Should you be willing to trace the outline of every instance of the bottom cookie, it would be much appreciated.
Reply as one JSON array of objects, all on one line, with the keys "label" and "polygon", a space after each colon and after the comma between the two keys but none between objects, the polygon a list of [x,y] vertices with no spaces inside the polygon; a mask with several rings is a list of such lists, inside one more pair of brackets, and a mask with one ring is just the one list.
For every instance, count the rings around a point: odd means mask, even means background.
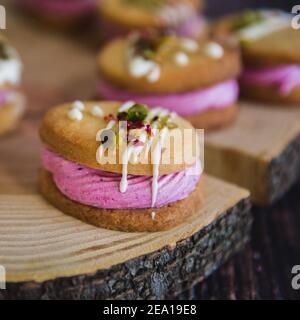
[{"label": "bottom cookie", "polygon": [[40,175],[40,190],[43,196],[54,206],[66,214],[98,227],[114,230],[129,232],[153,232],[167,230],[175,227],[185,221],[187,217],[191,216],[200,208],[202,200],[202,189],[203,179],[201,179],[195,191],[190,194],[188,198],[176,202],[161,208],[137,209],[117,210],[119,209],[101,209],[74,202],[63,195],[57,188],[54,183],[50,173],[42,168]]},{"label": "bottom cookie", "polygon": [[279,93],[277,86],[262,86],[241,82],[241,95],[243,98],[258,101],[276,104],[281,104],[281,106],[288,105],[300,105],[300,88],[299,86],[294,89],[287,95],[283,95]]},{"label": "bottom cookie", "polygon": [[10,101],[6,103],[0,107],[0,135],[5,134],[13,130],[17,127],[19,121],[24,112],[24,99],[22,95],[18,94],[15,99]]},{"label": "bottom cookie", "polygon": [[201,129],[214,129],[228,125],[232,123],[236,119],[238,112],[239,108],[237,104],[221,109],[212,109],[205,112],[203,112],[184,117],[192,123],[194,127]]}]

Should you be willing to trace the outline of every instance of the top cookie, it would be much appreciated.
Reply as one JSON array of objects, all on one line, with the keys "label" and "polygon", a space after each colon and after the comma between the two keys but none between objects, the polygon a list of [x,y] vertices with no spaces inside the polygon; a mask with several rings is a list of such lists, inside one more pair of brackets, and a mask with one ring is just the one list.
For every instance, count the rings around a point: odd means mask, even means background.
[{"label": "top cookie", "polygon": [[284,64],[300,64],[300,32],[292,28],[291,22],[293,17],[286,13],[276,10],[259,10],[257,11],[247,11],[243,13],[226,17],[217,21],[213,27],[213,34],[220,38],[231,36],[235,37],[241,43],[243,56],[244,60],[247,65],[269,67]]},{"label": "top cookie", "polygon": [[138,93],[149,93],[158,94],[186,92],[201,89],[229,79],[235,78],[239,75],[241,67],[239,51],[235,48],[215,42],[200,42],[187,38],[183,38],[176,36],[156,36],[152,37],[142,37],[118,39],[113,41],[105,46],[98,55],[98,67],[100,72],[100,76],[113,85]]},{"label": "top cookie", "polygon": [[[195,131],[191,124],[176,115],[167,113],[161,114],[159,112],[157,116],[151,113],[144,105],[137,105],[132,109],[133,103],[123,104],[116,102],[77,102],[58,106],[50,110],[46,115],[42,123],[40,130],[40,135],[43,142],[49,149],[69,160],[96,169],[111,172],[122,173],[122,157],[119,151],[119,145],[117,142],[121,136],[118,130],[119,126],[119,120],[128,121],[128,138],[135,147],[141,147],[143,151],[139,155],[137,164],[133,160],[128,166],[128,174],[151,176],[153,175],[153,161],[151,161],[151,152],[146,152],[146,144],[144,140],[148,135],[155,138],[152,145],[154,147],[158,141],[154,134],[154,127],[161,129],[165,128],[167,134],[161,146],[162,156],[161,163],[159,169],[160,174],[168,174],[182,171],[196,162],[195,153],[197,147]],[[115,163],[101,163],[98,156],[101,145],[113,141],[113,146],[117,145],[116,149],[116,156],[110,159],[115,159]],[[112,123],[111,121],[117,122],[112,129],[116,134],[114,140],[108,140],[109,134],[106,137],[104,129],[109,127]],[[180,143],[170,138],[173,134],[183,133],[186,128],[185,135]],[[149,127],[141,121],[142,117],[149,124]],[[141,135],[146,135],[143,139]],[[107,151],[103,155],[107,156]],[[148,120],[148,115],[151,119]]]},{"label": "top cookie", "polygon": [[102,16],[106,19],[127,28],[137,29],[142,28],[164,28],[178,25],[185,21],[202,7],[203,0],[103,0],[99,2],[99,9]]}]

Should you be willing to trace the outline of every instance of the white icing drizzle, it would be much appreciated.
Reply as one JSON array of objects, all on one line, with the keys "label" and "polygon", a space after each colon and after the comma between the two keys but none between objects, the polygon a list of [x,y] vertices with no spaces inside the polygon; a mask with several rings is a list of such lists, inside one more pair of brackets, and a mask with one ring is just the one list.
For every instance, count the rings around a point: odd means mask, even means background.
[{"label": "white icing drizzle", "polygon": [[175,61],[177,64],[181,66],[185,66],[189,64],[189,58],[187,54],[183,52],[179,52],[175,54]]},{"label": "white icing drizzle", "polygon": [[205,50],[206,55],[214,59],[219,59],[223,57],[224,55],[224,51],[223,47],[219,44],[215,42],[211,42],[206,45]]},{"label": "white icing drizzle", "polygon": [[120,106],[120,109],[119,107],[118,112],[124,112],[128,110],[130,108],[136,103],[132,101],[128,101],[126,102]]},{"label": "white icing drizzle", "polygon": [[151,213],[151,216],[152,220],[155,220],[156,214],[154,211]]},{"label": "white icing drizzle", "polygon": [[162,150],[162,146],[165,138],[168,132],[168,128],[164,127],[161,131],[157,145],[155,147],[153,154],[153,171],[152,190],[152,202],[151,206],[154,207],[157,198],[158,188],[159,169],[161,158]]},{"label": "white icing drizzle", "polygon": [[[148,136],[146,132],[139,136],[139,141],[143,142],[143,146],[135,146],[133,142],[129,144],[122,154],[122,175],[120,183],[119,189],[121,193],[126,193],[128,186],[128,165],[130,157],[133,155],[135,161],[137,161],[139,156],[146,146],[146,155],[148,155],[152,144],[155,138],[158,137],[158,140],[153,152],[153,169],[152,192],[152,197],[151,206],[154,207],[157,198],[158,188],[159,168],[161,160],[162,150],[163,143],[168,133],[169,129],[165,126],[160,132],[159,136],[154,137],[152,136],[147,140]],[[146,122],[150,122],[152,120],[156,117],[160,118],[169,114],[171,115],[169,121],[176,116],[176,113],[169,113],[169,111],[158,107],[151,110],[146,118]],[[115,120],[111,120],[108,124],[106,128],[101,130],[97,134],[97,141],[101,141],[101,135],[103,131],[107,130],[112,129],[116,122]],[[127,110],[134,105],[134,102],[129,101],[120,106],[117,112],[123,112]],[[97,151],[97,160],[99,163],[104,151],[102,144]],[[152,125],[152,129],[157,129],[158,121],[155,121]],[[79,111],[78,109],[72,109]],[[119,130],[123,130],[122,128]]]},{"label": "white icing drizzle", "polygon": [[83,115],[81,111],[78,109],[76,108],[71,109],[68,113],[68,116],[71,120],[76,121],[81,121],[83,119]]},{"label": "white icing drizzle", "polygon": [[262,11],[263,16],[265,19],[255,24],[241,29],[238,33],[241,40],[252,41],[257,40],[277,31],[279,31],[285,28],[290,27],[290,15],[280,12],[275,12]]}]

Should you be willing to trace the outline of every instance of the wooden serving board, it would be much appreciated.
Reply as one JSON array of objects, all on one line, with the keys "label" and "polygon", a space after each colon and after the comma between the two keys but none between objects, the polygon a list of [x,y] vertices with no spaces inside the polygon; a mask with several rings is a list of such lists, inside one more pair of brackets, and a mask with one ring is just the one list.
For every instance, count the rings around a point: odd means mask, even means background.
[{"label": "wooden serving board", "polygon": [[240,113],[236,122],[233,126],[217,131],[206,133],[205,138],[205,171],[210,174],[239,185],[250,190],[252,199],[256,204],[268,205],[279,199],[292,185],[300,177],[300,107],[289,108],[285,106],[272,107],[264,105],[245,103],[241,103]]}]

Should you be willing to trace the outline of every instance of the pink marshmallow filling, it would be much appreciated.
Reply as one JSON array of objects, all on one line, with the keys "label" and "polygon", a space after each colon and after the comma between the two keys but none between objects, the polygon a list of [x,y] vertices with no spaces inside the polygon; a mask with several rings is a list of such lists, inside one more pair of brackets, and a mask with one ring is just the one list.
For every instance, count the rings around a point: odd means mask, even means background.
[{"label": "pink marshmallow filling", "polygon": [[275,85],[278,87],[279,93],[283,96],[289,95],[292,90],[297,87],[300,87],[300,65],[285,65],[274,68],[267,68],[255,69],[247,68],[242,77],[242,81],[247,83],[258,84],[262,86],[266,86]]},{"label": "pink marshmallow filling", "polygon": [[6,90],[2,90],[2,92],[0,89],[0,108],[4,106],[4,105],[7,101],[10,94],[10,91]]},{"label": "pink marshmallow filling", "polygon": [[206,111],[212,109],[220,109],[225,108],[233,104],[237,101],[239,93],[239,88],[236,80],[230,80],[205,89],[184,93],[160,95],[143,95],[120,89],[115,87],[104,81],[100,81],[98,89],[101,97],[108,100],[115,100],[126,101],[130,100],[135,101],[149,105],[150,107],[154,107],[158,106],[166,108],[179,114],[180,115],[185,116]]},{"label": "pink marshmallow filling", "polygon": [[41,11],[48,12],[53,14],[66,15],[70,15],[79,16],[84,15],[92,11],[96,6],[96,0],[14,0],[17,4],[25,8],[36,11]]},{"label": "pink marshmallow filling", "polygon": [[[113,173],[92,169],[67,160],[47,149],[43,147],[42,156],[42,160],[44,168],[51,173],[57,188],[68,198],[79,203],[97,208],[114,209],[150,208],[152,199],[152,176],[142,176],[128,175],[128,190],[124,193],[119,192],[119,187],[121,178],[120,174]],[[161,207],[186,198],[196,187],[199,181],[201,173],[198,161],[195,165],[183,171],[173,174],[159,176],[158,182],[159,188],[155,207]]]}]

